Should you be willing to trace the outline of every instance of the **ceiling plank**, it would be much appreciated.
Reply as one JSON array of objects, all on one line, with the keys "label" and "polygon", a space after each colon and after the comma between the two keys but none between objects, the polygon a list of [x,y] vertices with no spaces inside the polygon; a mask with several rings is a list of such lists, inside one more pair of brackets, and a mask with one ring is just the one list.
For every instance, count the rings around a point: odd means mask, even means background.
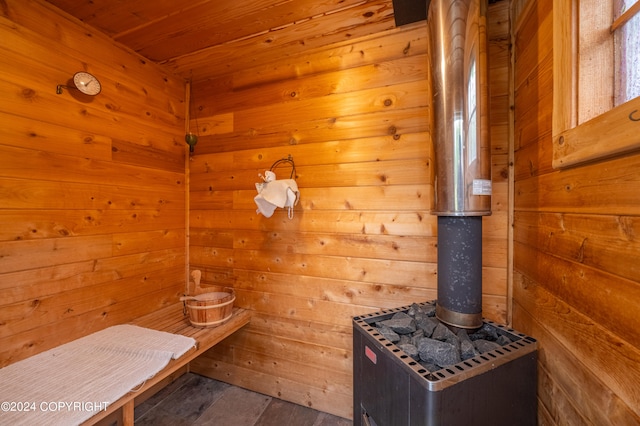
[{"label": "ceiling plank", "polygon": [[178,75],[200,81],[220,76],[261,64],[285,60],[289,57],[311,49],[377,33],[395,28],[392,4],[391,0],[375,0],[344,10],[298,23],[283,30],[275,30],[249,38],[200,50],[184,56],[167,61],[165,64]]},{"label": "ceiling plank", "polygon": [[190,52],[248,37],[271,30],[288,26],[321,15],[366,3],[366,0],[348,0],[344,1],[334,0],[298,0],[275,3],[271,0],[242,3],[232,8],[227,5],[216,3],[206,3],[177,14],[171,15],[150,25],[138,28],[125,34],[116,35],[115,39],[154,61],[163,61],[185,55]]},{"label": "ceiling plank", "polygon": [[137,28],[145,27],[151,23],[169,16],[181,14],[204,3],[216,2],[213,0],[196,0],[185,4],[175,0],[46,0],[50,3],[97,29],[113,37],[118,34]]}]

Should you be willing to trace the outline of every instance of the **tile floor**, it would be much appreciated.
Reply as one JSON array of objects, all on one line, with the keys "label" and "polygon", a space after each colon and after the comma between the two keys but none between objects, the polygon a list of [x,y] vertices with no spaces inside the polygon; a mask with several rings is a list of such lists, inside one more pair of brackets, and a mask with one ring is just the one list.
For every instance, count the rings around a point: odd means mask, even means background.
[{"label": "tile floor", "polygon": [[264,395],[191,373],[187,373],[135,408],[135,425],[167,425],[178,426],[183,425],[248,426],[352,426],[352,421]]}]

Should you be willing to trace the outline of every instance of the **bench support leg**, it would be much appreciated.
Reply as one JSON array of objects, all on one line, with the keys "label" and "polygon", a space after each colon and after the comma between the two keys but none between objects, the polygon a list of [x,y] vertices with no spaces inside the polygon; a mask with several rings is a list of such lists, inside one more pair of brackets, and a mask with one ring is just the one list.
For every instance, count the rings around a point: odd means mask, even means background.
[{"label": "bench support leg", "polygon": [[123,426],[133,426],[134,424],[134,412],[135,404],[133,398],[132,400],[127,402],[122,408],[122,418]]}]

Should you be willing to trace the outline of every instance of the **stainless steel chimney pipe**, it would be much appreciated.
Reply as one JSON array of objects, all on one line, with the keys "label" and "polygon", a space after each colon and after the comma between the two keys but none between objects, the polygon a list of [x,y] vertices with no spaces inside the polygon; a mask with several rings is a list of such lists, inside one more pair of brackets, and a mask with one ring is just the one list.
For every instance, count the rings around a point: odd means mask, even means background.
[{"label": "stainless steel chimney pipe", "polygon": [[488,119],[488,96],[486,22],[486,0],[430,0],[428,15],[433,93],[433,120],[432,133],[435,155],[435,205],[432,214],[438,216],[438,294],[436,312],[441,321],[460,328],[474,328],[482,326],[482,216],[491,214],[491,173]]}]

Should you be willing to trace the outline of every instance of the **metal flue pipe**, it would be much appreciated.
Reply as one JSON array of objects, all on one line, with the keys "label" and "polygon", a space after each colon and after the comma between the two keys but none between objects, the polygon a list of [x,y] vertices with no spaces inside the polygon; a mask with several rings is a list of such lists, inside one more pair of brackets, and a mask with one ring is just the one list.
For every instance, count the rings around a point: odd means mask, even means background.
[{"label": "metal flue pipe", "polygon": [[433,118],[432,135],[435,153],[435,205],[432,214],[438,215],[438,291],[436,313],[441,322],[460,328],[476,328],[482,326],[482,216],[491,214],[491,172],[488,114],[487,48],[486,39],[486,0],[430,0],[428,15],[433,91]]}]

